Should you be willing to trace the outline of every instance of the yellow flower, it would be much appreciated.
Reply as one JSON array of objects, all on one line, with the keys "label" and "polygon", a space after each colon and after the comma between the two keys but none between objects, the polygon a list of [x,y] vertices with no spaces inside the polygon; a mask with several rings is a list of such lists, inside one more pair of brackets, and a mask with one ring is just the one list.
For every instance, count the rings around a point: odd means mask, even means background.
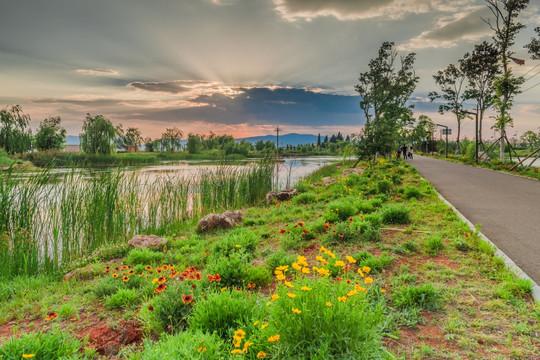
[{"label": "yellow flower", "polygon": [[243,352],[245,353],[249,352],[248,351],[249,346],[253,345],[253,343],[248,341],[246,341],[243,348]]},{"label": "yellow flower", "polygon": [[300,310],[296,308],[292,308],[292,311],[297,314],[300,314],[302,312]]},{"label": "yellow flower", "polygon": [[297,257],[297,261],[300,262],[304,262],[308,259],[305,257],[300,255],[298,256]]},{"label": "yellow flower", "polygon": [[327,265],[328,263],[328,261],[321,256],[316,256],[316,260],[322,263],[322,264]]},{"label": "yellow flower", "polygon": [[239,248],[242,247],[238,244],[236,244],[235,247]]},{"label": "yellow flower", "polygon": [[286,281],[284,282],[285,286],[286,286],[290,288],[294,288],[294,285],[290,282]]},{"label": "yellow flower", "polygon": [[318,270],[319,274],[329,276],[329,270],[327,269],[321,268]]},{"label": "yellow flower", "polygon": [[338,301],[340,301],[344,303],[345,303],[345,302],[347,298],[344,296],[342,297],[338,297]]},{"label": "yellow flower", "polygon": [[387,291],[385,289],[381,289],[381,293],[385,293]]},{"label": "yellow flower", "polygon": [[355,289],[359,291],[365,292],[367,291],[364,287],[357,285],[355,285]]},{"label": "yellow flower", "polygon": [[268,340],[270,342],[274,342],[279,340],[280,339],[280,335],[276,334],[276,335],[269,337]]},{"label": "yellow flower", "polygon": [[303,269],[302,267],[302,273],[307,274],[311,273],[310,272],[309,268],[308,267],[304,267]]},{"label": "yellow flower", "polygon": [[371,269],[370,267],[366,266],[365,265],[362,269],[366,274],[370,274],[369,273]]},{"label": "yellow flower", "polygon": [[228,289],[226,288],[228,287],[225,287],[221,288],[221,290],[222,292]]},{"label": "yellow flower", "polygon": [[343,267],[345,266],[345,263],[342,261],[336,261],[334,265],[334,266]]},{"label": "yellow flower", "polygon": [[285,280],[286,278],[286,276],[282,274],[280,274],[276,276],[276,279],[282,281],[280,280]]},{"label": "yellow flower", "polygon": [[279,297],[279,295],[277,294],[273,294],[271,298],[272,298],[273,301],[278,299]]},{"label": "yellow flower", "polygon": [[265,323],[261,325],[261,329],[265,329],[268,325],[268,323]]},{"label": "yellow flower", "polygon": [[239,349],[235,349],[231,351],[231,354],[242,354],[242,350]]},{"label": "yellow flower", "polygon": [[234,334],[237,335],[241,336],[242,338],[246,335],[245,331],[241,330],[243,329],[239,329],[235,331]]},{"label": "yellow flower", "polygon": [[373,281],[373,279],[369,277],[366,277],[364,280],[365,283],[367,284],[371,284]]},{"label": "yellow flower", "polygon": [[274,272],[275,275],[282,275],[283,273],[283,271],[278,269],[277,268]]},{"label": "yellow flower", "polygon": [[261,351],[257,354],[257,359],[264,358],[268,355],[267,354]]},{"label": "yellow flower", "polygon": [[320,252],[324,252],[329,251],[323,246],[322,245],[319,251]]},{"label": "yellow flower", "polygon": [[289,266],[287,265],[283,265],[276,268],[276,270],[278,270],[286,272],[288,270]]},{"label": "yellow flower", "polygon": [[349,256],[346,256],[347,261],[351,263],[356,263],[356,261],[353,257]]},{"label": "yellow flower", "polygon": [[330,302],[326,302],[326,306],[331,307],[332,305],[332,303]]},{"label": "yellow flower", "polygon": [[295,294],[291,293],[287,293],[287,297],[288,295],[290,298],[294,298],[297,296]]},{"label": "yellow flower", "polygon": [[302,267],[297,263],[295,261],[292,265],[292,266],[295,270],[300,271]]},{"label": "yellow flower", "polygon": [[351,290],[347,295],[349,297],[350,297],[357,294],[358,292],[358,290],[354,289],[355,290]]},{"label": "yellow flower", "polygon": [[158,278],[156,278],[152,280],[152,284],[154,284],[158,282]]},{"label": "yellow flower", "polygon": [[304,286],[300,288],[302,289],[301,290],[305,291],[309,291],[313,289],[305,286]]},{"label": "yellow flower", "polygon": [[327,255],[328,255],[332,258],[335,259],[335,254],[329,251],[328,250]]},{"label": "yellow flower", "polygon": [[259,321],[255,321],[257,322],[253,323],[254,326],[257,326],[259,323]]},{"label": "yellow flower", "polygon": [[197,350],[200,354],[200,352],[204,352],[208,350],[206,348],[201,346],[201,348],[200,346]]},{"label": "yellow flower", "polygon": [[28,359],[33,357],[36,355],[34,354],[24,354],[21,356],[25,359]]},{"label": "yellow flower", "polygon": [[358,269],[358,274],[359,272],[360,276],[364,277],[364,274],[361,269]]}]

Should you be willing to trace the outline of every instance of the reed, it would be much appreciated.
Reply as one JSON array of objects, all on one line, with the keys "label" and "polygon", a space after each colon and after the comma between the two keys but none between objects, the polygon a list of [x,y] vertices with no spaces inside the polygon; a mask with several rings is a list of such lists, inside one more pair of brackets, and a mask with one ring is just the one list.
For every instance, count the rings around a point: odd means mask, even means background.
[{"label": "reed", "polygon": [[0,277],[10,277],[23,274],[54,273],[70,263],[88,255],[102,246],[126,242],[132,236],[138,233],[166,234],[182,226],[193,218],[202,216],[211,211],[220,211],[256,204],[272,188],[273,166],[265,162],[246,166],[219,165],[211,170],[199,169],[198,173],[189,177],[174,176],[146,177],[137,172],[131,172],[121,169],[92,175],[85,172],[73,170],[66,175],[58,175],[49,170],[45,172],[22,177],[8,171],[0,177]]}]

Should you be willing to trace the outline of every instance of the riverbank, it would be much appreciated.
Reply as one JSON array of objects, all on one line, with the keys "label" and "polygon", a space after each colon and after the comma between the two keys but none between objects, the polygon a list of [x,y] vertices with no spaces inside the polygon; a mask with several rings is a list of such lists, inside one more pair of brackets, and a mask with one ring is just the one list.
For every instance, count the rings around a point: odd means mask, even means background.
[{"label": "riverbank", "polygon": [[[451,209],[439,200],[433,188],[403,161],[391,162],[382,161],[372,168],[363,163],[364,174],[342,176],[343,167],[327,166],[295,184],[300,194],[289,201],[265,203],[243,208],[244,220],[233,230],[218,230],[207,233],[197,232],[195,220],[164,234],[168,240],[167,247],[154,250],[133,250],[124,245],[103,247],[79,266],[84,267],[72,280],[63,283],[60,276],[17,277],[0,281],[0,340],[0,353],[20,359],[25,352],[43,360],[44,344],[64,344],[55,348],[55,355],[96,358],[98,350],[105,358],[138,359],[162,359],[174,353],[178,358],[271,359],[325,358],[346,359],[479,359],[512,358],[533,359],[540,351],[540,310],[530,296],[530,284],[515,277],[494,254],[494,250],[462,223]],[[46,329],[48,335],[22,336]],[[12,335],[20,340],[6,341]]]}]

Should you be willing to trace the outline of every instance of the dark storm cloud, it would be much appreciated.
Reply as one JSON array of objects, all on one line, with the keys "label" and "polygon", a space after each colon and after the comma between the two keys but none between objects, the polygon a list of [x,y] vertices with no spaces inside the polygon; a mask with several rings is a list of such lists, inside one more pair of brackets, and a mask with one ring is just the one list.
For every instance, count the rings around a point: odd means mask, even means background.
[{"label": "dark storm cloud", "polygon": [[202,95],[190,100],[194,107],[158,110],[160,109],[147,110],[134,116],[138,119],[175,122],[192,121],[203,121],[234,125],[248,122],[254,124],[282,124],[304,126],[345,125],[359,125],[363,122],[358,103],[360,97],[318,93],[303,89],[253,87],[255,88],[241,88],[241,94],[232,97],[217,93],[209,95]]}]

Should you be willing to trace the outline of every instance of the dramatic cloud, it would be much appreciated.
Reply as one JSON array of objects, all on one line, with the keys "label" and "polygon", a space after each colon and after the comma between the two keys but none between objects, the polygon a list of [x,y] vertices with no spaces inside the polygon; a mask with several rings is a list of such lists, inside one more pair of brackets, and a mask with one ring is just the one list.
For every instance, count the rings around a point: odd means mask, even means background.
[{"label": "dramatic cloud", "polygon": [[117,76],[120,74],[116,71],[111,69],[78,69],[74,71],[79,74],[85,75],[98,76]]},{"label": "dramatic cloud", "polygon": [[462,8],[466,5],[471,4],[475,0],[365,0],[361,1],[357,0],[335,0],[331,1],[321,0],[274,0],[277,10],[283,18],[289,21],[295,21],[299,19],[310,20],[317,17],[326,16],[332,16],[340,20],[353,20],[383,17],[390,19],[398,19],[410,14],[417,14],[428,13],[434,11],[455,11],[456,8]]},{"label": "dramatic cloud", "polygon": [[216,86],[216,82],[205,81],[201,80],[176,80],[178,81],[164,82],[134,82],[127,85],[129,86],[138,89],[151,92],[159,92],[175,94],[184,93],[191,91],[197,88],[204,88]]},{"label": "dramatic cloud", "polygon": [[398,46],[398,49],[407,51],[430,48],[448,48],[456,46],[461,42],[475,42],[492,34],[492,29],[481,19],[488,19],[492,13],[485,6],[476,8],[473,12],[456,14],[449,17],[444,17],[438,21],[434,28],[426,31],[422,33],[405,44]]}]

